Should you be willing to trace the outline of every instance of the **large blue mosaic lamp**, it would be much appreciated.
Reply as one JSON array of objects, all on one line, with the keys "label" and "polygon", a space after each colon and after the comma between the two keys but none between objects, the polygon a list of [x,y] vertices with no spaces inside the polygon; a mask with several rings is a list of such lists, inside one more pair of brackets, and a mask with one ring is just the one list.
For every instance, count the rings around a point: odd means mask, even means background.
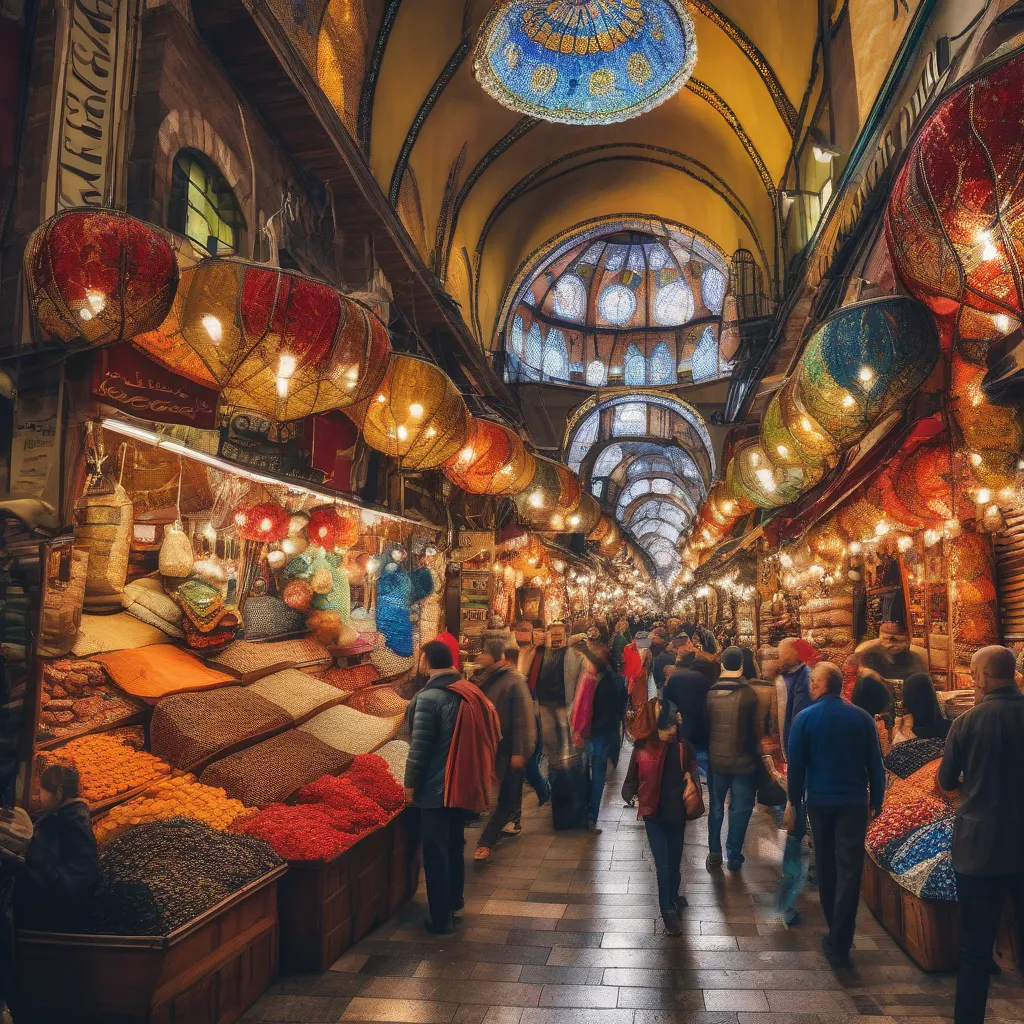
[{"label": "large blue mosaic lamp", "polygon": [[686,83],[696,62],[697,50],[693,24],[682,0],[499,0],[485,19],[476,44],[475,72],[484,89],[507,108],[548,121],[578,125],[608,124],[635,118],[670,98]]}]

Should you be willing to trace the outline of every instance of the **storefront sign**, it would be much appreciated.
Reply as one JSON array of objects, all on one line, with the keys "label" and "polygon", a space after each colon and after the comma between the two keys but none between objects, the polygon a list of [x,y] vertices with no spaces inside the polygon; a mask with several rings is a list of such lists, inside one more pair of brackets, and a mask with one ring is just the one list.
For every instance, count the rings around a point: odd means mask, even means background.
[{"label": "storefront sign", "polygon": [[144,356],[126,342],[107,347],[99,351],[94,365],[92,394],[99,401],[146,420],[212,429],[216,426],[217,393],[166,369]]},{"label": "storefront sign", "polygon": [[47,215],[68,207],[115,205],[120,199],[126,143],[125,131],[137,53],[140,0],[64,0],[63,11],[65,33],[58,57],[57,106],[53,122]]}]

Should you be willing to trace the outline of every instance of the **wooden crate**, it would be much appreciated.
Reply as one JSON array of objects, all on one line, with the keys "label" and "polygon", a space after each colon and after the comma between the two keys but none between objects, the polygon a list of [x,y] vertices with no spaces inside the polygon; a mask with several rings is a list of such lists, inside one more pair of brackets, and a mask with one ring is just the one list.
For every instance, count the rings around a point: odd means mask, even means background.
[{"label": "wooden crate", "polygon": [[879,905],[878,916],[883,926],[897,942],[902,942],[903,922],[903,916],[902,889],[888,871],[879,871]]},{"label": "wooden crate", "polygon": [[906,890],[900,889],[902,918],[902,938],[897,940],[914,963],[924,971],[943,972],[956,969],[959,961],[957,911],[956,903],[948,901],[925,901]]},{"label": "wooden crate", "polygon": [[883,872],[869,854],[865,853],[861,885],[861,895],[865,904],[876,917],[880,916],[881,904],[881,883],[880,876]]},{"label": "wooden crate", "polygon": [[278,973],[278,882],[287,870],[283,865],[166,937],[133,937],[21,931],[17,937],[16,1015],[37,1024],[173,1024],[232,1024],[258,999]]},{"label": "wooden crate", "polygon": [[281,966],[286,973],[305,973],[327,970],[342,953],[382,923],[414,894],[418,884],[420,858],[417,814],[406,808],[384,827],[370,834],[330,862],[297,862],[293,864],[280,889]]}]

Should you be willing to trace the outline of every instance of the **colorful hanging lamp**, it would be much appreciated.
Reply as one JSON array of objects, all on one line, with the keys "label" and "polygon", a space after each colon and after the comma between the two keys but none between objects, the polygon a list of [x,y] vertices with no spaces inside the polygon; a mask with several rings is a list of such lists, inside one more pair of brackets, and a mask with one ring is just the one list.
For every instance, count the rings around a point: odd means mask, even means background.
[{"label": "colorful hanging lamp", "polygon": [[390,457],[401,461],[402,468],[413,470],[434,468],[443,465],[465,448],[469,431],[470,415],[461,394],[444,372],[433,363],[408,354],[394,354],[377,392],[353,413],[353,417],[360,425],[367,443]]},{"label": "colorful hanging lamp", "polygon": [[182,272],[177,298],[161,327],[133,338],[134,344],[170,368],[199,383],[220,390],[224,403],[250,409],[277,423],[351,406],[370,396],[381,382],[391,347],[385,327],[371,311],[325,284],[289,271],[234,259],[210,259]]},{"label": "colorful hanging lamp", "polygon": [[517,112],[548,121],[573,125],[599,125],[623,121],[643,114],[672,96],[689,80],[698,56],[692,19],[683,0],[560,0],[551,3],[534,0],[499,0],[484,19],[475,47],[475,73],[482,87],[501,104]]},{"label": "colorful hanging lamp", "polygon": [[57,213],[34,231],[27,242],[23,263],[29,304],[41,331],[66,343],[97,347],[117,342],[157,327],[164,320],[174,298],[179,275],[175,254],[166,236],[152,226],[118,211],[73,209]]},{"label": "colorful hanging lamp", "polygon": [[538,531],[566,532],[567,527],[566,518],[578,508],[581,498],[581,491],[578,479],[565,465],[537,455],[535,475],[525,489],[512,498],[522,525]]},{"label": "colorful hanging lamp", "polygon": [[1020,267],[1024,264],[1024,177],[1020,172],[1020,126],[1024,119],[1024,50],[1020,48],[999,55],[976,70],[938,105],[918,134],[910,154],[893,187],[885,217],[886,239],[896,272],[908,289],[938,315],[956,315],[960,338],[976,346],[975,358],[983,355],[987,346],[1020,325],[1024,310]]},{"label": "colorful hanging lamp", "polygon": [[442,466],[446,476],[457,486],[470,493],[492,495],[513,495],[519,493],[532,480],[535,470],[535,461],[517,434],[500,424],[489,420],[474,417],[470,420],[466,443]]}]

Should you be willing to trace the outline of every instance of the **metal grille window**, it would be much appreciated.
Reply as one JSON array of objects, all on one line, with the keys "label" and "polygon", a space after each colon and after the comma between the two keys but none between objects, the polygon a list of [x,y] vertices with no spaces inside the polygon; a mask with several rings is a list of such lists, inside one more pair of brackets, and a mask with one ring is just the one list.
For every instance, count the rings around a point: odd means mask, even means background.
[{"label": "metal grille window", "polygon": [[193,150],[181,150],[176,157],[173,169],[169,221],[170,229],[184,235],[212,256],[228,256],[241,254],[244,245],[246,228],[244,216],[232,191],[223,176],[208,158]]}]

